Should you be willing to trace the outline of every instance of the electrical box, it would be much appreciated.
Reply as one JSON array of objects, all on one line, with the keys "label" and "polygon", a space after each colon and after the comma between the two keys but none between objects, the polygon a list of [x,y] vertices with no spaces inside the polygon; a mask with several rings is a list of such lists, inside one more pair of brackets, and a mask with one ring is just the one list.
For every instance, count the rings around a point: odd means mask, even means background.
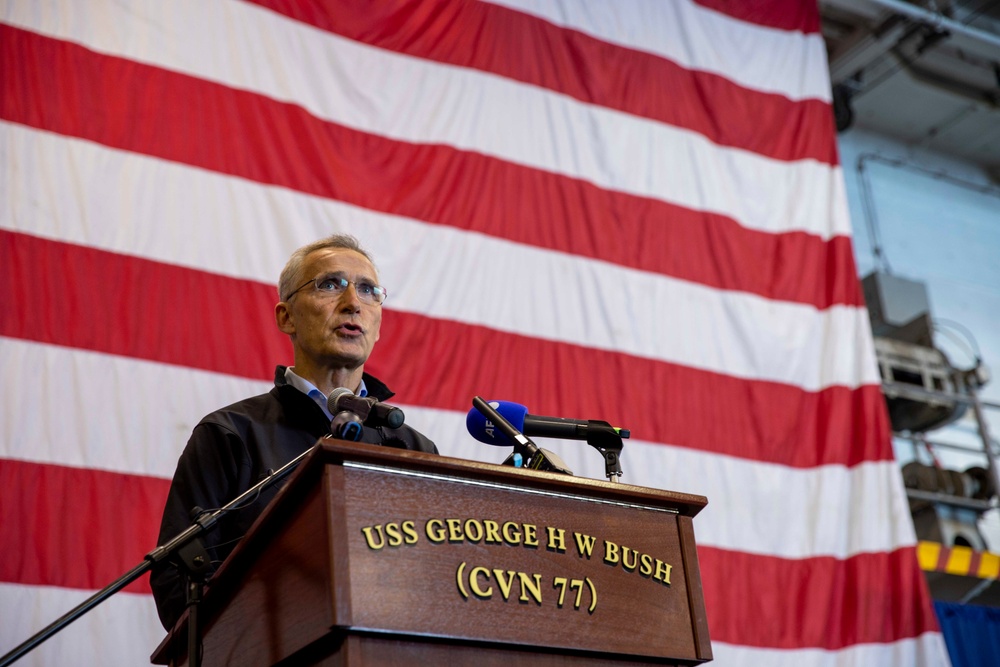
[{"label": "electrical box", "polygon": [[862,279],[863,292],[870,318],[873,334],[878,337],[885,337],[929,347],[933,347],[929,299],[925,284],[885,273],[874,272]]}]

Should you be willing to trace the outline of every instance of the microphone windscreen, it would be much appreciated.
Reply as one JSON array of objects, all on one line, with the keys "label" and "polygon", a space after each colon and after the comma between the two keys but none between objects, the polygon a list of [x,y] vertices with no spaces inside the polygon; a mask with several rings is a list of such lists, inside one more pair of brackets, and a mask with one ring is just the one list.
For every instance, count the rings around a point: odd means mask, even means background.
[{"label": "microphone windscreen", "polygon": [[338,387],[333,390],[328,397],[327,404],[327,409],[332,415],[336,415],[339,411],[338,402],[342,396],[350,395],[354,395],[350,389],[343,387]]},{"label": "microphone windscreen", "polygon": [[[516,444],[494,425],[488,425],[486,416],[474,408],[468,412],[466,423],[469,433],[476,439],[487,444],[504,447],[512,447]],[[506,401],[489,401],[488,403],[517,430],[523,432],[525,419],[527,415],[527,407],[517,403]]]}]

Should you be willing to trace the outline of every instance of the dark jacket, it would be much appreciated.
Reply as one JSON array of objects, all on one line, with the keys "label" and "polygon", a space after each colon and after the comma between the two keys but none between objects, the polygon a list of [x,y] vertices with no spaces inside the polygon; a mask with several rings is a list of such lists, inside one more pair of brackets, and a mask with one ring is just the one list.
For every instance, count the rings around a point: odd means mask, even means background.
[{"label": "dark jacket", "polygon": [[[285,367],[276,368],[275,385],[268,393],[243,400],[209,414],[196,426],[179,460],[168,495],[161,523],[158,544],[162,545],[191,525],[193,508],[212,510],[223,506],[265,477],[269,470],[277,470],[314,445],[316,441],[329,433],[330,422],[317,404],[302,392],[287,384],[284,377]],[[226,558],[280,488],[280,483],[271,487],[249,506],[221,517],[214,529],[202,537],[213,564],[212,571]],[[150,580],[160,619],[166,629],[171,629],[185,608],[184,580],[174,565],[162,564],[153,568]],[[406,449],[437,453],[435,443],[405,424],[400,429],[364,427],[361,441]],[[394,395],[382,382],[365,373],[364,380],[369,395],[382,401]]]}]

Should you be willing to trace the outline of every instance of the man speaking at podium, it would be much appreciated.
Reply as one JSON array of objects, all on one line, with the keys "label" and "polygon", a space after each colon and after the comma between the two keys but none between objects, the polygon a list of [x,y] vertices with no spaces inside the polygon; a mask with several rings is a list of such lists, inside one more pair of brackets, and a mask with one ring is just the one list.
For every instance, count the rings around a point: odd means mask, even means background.
[{"label": "man speaking at podium", "polygon": [[[274,387],[266,394],[249,398],[209,414],[195,428],[179,460],[165,506],[158,541],[161,545],[191,525],[193,508],[208,510],[219,508],[309,448],[330,432],[332,416],[327,409],[327,396],[342,386],[361,396],[384,400],[394,396],[385,384],[362,370],[378,339],[386,290],[380,285],[372,259],[351,235],[334,235],[295,250],[281,273],[274,312],[277,328],[292,339],[294,367],[277,366]],[[277,491],[276,484],[249,506],[221,517],[215,528],[202,537],[215,569],[235,546]],[[185,608],[185,581],[175,566],[167,564],[153,568],[151,583],[161,623],[170,630]],[[436,453],[435,443],[405,424],[398,428],[365,426],[359,439],[363,442]]]}]

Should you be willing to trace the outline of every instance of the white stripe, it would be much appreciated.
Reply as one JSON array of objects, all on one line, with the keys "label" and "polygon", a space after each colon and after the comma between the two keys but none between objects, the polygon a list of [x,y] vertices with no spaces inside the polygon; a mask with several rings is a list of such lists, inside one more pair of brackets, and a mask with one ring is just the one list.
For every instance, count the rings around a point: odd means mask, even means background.
[{"label": "white stripe", "polygon": [[942,634],[935,632],[927,632],[917,637],[884,644],[860,644],[837,650],[811,649],[777,649],[735,645],[719,642],[712,642],[713,657],[712,667],[721,667],[755,665],[765,665],[769,667],[866,667],[896,665],[902,667],[951,667]]},{"label": "white stripe", "polygon": [[[391,297],[385,308],[480,325],[511,333],[623,353],[743,378],[775,381],[814,390],[834,385],[853,387],[879,382],[866,309],[839,305],[820,311],[808,305],[775,301],[749,294],[720,290],[673,278],[449,228],[372,212],[337,202],[195,169],[7,123],[0,123],[0,160],[15,166],[0,183],[1,227],[272,284],[291,251],[299,245],[338,230],[356,233],[375,255]],[[142,213],[135,208],[135,201],[143,201]]]},{"label": "white stripe", "polygon": [[[673,446],[628,440],[622,453],[623,483],[706,496],[710,504],[694,519],[698,545],[791,559],[826,556],[842,559],[862,553],[891,551],[916,543],[897,464],[893,461],[862,464],[849,469],[842,466],[824,466],[808,469],[798,469]],[[464,432],[464,414],[461,419],[435,415],[433,436],[443,454],[500,463],[510,451],[472,441]],[[536,444],[557,453],[577,476],[605,479],[603,456],[583,442],[536,439]]]},{"label": "white stripe", "polygon": [[677,447],[629,441],[622,465],[628,467],[630,483],[706,495],[710,503],[696,521],[699,544],[734,550],[790,558],[821,556],[844,558],[866,552],[890,551],[916,543],[898,465],[895,461],[870,462],[851,467],[829,465],[800,469]]},{"label": "white stripe", "polygon": [[[270,384],[139,360],[10,339],[0,338],[0,364],[14,377],[34,378],[33,390],[0,402],[0,457],[169,478],[194,425],[210,411],[246,397],[266,392]],[[623,454],[624,483],[704,495],[711,501],[695,522],[699,544],[732,550],[790,558],[825,556],[843,558],[862,552],[889,551],[916,543],[895,462],[866,463],[849,469],[839,466],[797,469],[676,447],[629,440]],[[444,455],[499,464],[510,452],[474,441],[465,430],[465,414],[402,404],[408,424],[432,438]],[[579,476],[604,479],[603,458],[583,442],[545,440],[538,443],[562,457]],[[46,399],[70,395],[71,401]]]},{"label": "white stripe", "polygon": [[241,399],[268,391],[272,384],[163,364],[0,337],[0,365],[6,378],[20,378],[21,391],[8,391],[0,405],[0,457],[21,460],[168,478],[173,476],[177,460],[195,425],[208,412]]},{"label": "white stripe", "polygon": [[767,158],[739,149],[719,147],[698,133],[577,101],[566,96],[482,72],[413,58],[341,38],[243,2],[205,4],[200,0],[136,3],[135,8],[111,1],[78,7],[78,11],[43,10],[43,3],[25,3],[24,11],[8,12],[11,23],[82,44],[90,48],[299,104],[320,118],[368,132],[410,142],[444,144],[594,183],[604,188],[728,216],[750,228],[770,232],[797,230],[827,238],[851,233],[841,168],[806,160],[791,163]]},{"label": "white stripe", "polygon": [[813,98],[830,102],[831,96],[824,43],[821,35],[780,30],[744,22],[684,0],[614,0],[485,0],[539,17],[559,26],[576,30],[608,42],[656,54],[687,68],[713,73],[746,87],[779,94],[794,100]]},{"label": "white stripe", "polygon": [[[157,617],[152,596],[118,592],[37,647],[16,663],[20,667],[50,667],[54,665],[100,665],[104,667],[132,667],[149,664],[150,655],[165,635]],[[94,592],[59,588],[0,583],[0,653],[8,652],[91,596]]]}]

